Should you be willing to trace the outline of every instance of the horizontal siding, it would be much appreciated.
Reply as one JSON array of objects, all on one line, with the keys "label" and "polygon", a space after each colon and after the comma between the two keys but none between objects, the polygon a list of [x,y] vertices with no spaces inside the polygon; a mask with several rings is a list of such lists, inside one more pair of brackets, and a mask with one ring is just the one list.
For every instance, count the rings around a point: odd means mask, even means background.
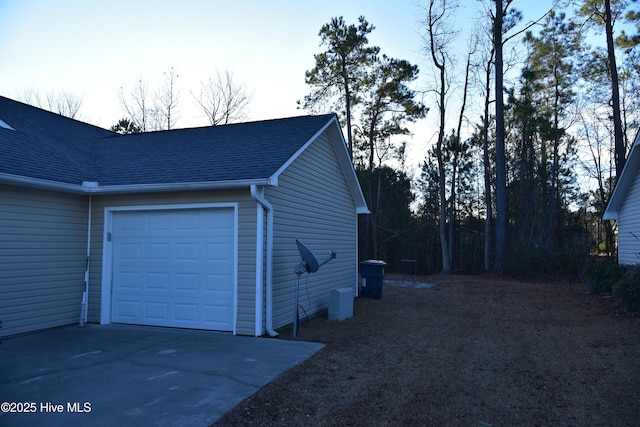
[{"label": "horizontal siding", "polygon": [[254,317],[255,307],[255,224],[256,202],[252,200],[248,189],[240,192],[225,191],[215,192],[208,191],[196,192],[139,194],[131,195],[105,196],[94,196],[93,201],[92,228],[92,240],[90,273],[89,322],[100,322],[101,300],[104,217],[104,207],[111,207],[149,205],[162,205],[204,203],[238,203],[238,312],[236,329],[238,334],[247,335],[254,335],[255,325]]},{"label": "horizontal siding", "polygon": [[86,254],[88,197],[2,186],[0,192],[2,203],[0,207],[0,318],[3,322],[0,336],[5,336],[75,323],[79,321],[81,299],[84,288],[84,275]]},{"label": "horizontal siding", "polygon": [[301,239],[321,262],[327,258],[330,250],[334,250],[338,257],[324,266],[318,272],[308,275],[302,275],[300,282],[299,304],[309,316],[328,308],[329,294],[332,289],[344,287],[355,288],[357,275],[357,222],[356,209],[348,189],[346,181],[338,165],[336,154],[327,136],[323,134],[296,159],[279,178],[278,187],[268,189],[266,197],[274,206],[274,256],[273,279],[274,287],[273,310],[273,324],[277,328],[293,322],[295,281],[294,267],[301,261],[294,239]]},{"label": "horizontal siding", "polygon": [[619,212],[618,223],[619,263],[628,265],[640,263],[640,173],[637,173]]}]

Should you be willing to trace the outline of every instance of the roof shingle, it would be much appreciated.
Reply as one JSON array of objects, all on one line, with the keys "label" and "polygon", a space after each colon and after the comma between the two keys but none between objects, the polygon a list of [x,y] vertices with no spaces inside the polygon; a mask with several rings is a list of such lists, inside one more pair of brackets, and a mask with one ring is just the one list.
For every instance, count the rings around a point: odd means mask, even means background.
[{"label": "roof shingle", "polygon": [[127,135],[121,135],[8,99],[0,96],[0,118],[16,130],[0,128],[0,173],[80,185],[84,181],[96,181],[102,186],[166,184],[266,179],[271,176],[332,119],[335,115],[304,116],[221,126],[184,129]]}]

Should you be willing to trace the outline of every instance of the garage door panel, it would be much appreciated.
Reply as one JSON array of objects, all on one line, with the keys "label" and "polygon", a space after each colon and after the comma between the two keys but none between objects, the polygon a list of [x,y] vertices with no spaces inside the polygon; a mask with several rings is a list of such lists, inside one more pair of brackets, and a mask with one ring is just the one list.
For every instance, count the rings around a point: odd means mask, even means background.
[{"label": "garage door panel", "polygon": [[140,289],[142,281],[141,278],[141,273],[137,271],[134,272],[130,271],[118,271],[118,277],[114,277],[114,281],[116,281],[119,283],[119,287],[123,290]]},{"label": "garage door panel", "polygon": [[235,292],[235,246],[234,211],[230,209],[196,209],[190,210],[118,212],[114,214],[113,227],[112,322],[222,330],[229,331],[233,330]]},{"label": "garage door panel", "polygon": [[125,319],[133,320],[139,318],[141,314],[140,304],[139,301],[133,300],[120,299],[113,305],[113,309],[117,316],[125,321]]},{"label": "garage door panel", "polygon": [[200,275],[191,273],[176,273],[175,278],[176,276],[175,284],[176,282],[176,291],[180,292],[181,291],[186,292],[195,293],[199,292],[199,285],[201,281]]},{"label": "garage door panel", "polygon": [[196,212],[184,212],[183,214],[176,218],[176,229],[183,231],[199,231],[202,227],[201,223],[203,214]]},{"label": "garage door panel", "polygon": [[175,306],[175,317],[176,321],[191,322],[197,322],[198,318],[198,308],[197,304],[177,303]]},{"label": "garage door panel", "polygon": [[171,244],[167,242],[162,243],[158,242],[159,243],[151,243],[145,246],[146,252],[146,258],[150,260],[168,261],[170,256],[170,250]]},{"label": "garage door panel", "polygon": [[200,261],[200,253],[202,252],[199,244],[195,243],[177,243],[175,246],[176,261]]},{"label": "garage door panel", "polygon": [[163,233],[171,230],[172,226],[172,221],[173,213],[168,211],[163,212],[155,212],[151,215],[145,216],[142,223],[144,229],[145,221],[146,219],[146,230],[150,231],[161,232]]},{"label": "garage door panel", "polygon": [[164,321],[169,320],[169,302],[151,301],[146,301],[144,305],[144,316],[149,319],[155,320],[159,320]]},{"label": "garage door panel", "polygon": [[135,260],[140,259],[142,252],[142,245],[137,242],[122,242],[117,246],[116,251],[116,255],[119,259],[124,260],[131,259]]},{"label": "garage door panel", "polygon": [[146,274],[146,280],[144,280],[144,284],[146,285],[146,289],[154,290],[167,291],[170,289],[170,285],[171,277],[170,273],[160,272],[151,272]]},{"label": "garage door panel", "polygon": [[130,215],[126,216],[120,216],[119,222],[116,229],[113,230],[119,232],[124,231],[130,233],[139,232],[143,226],[143,217],[139,216]]}]

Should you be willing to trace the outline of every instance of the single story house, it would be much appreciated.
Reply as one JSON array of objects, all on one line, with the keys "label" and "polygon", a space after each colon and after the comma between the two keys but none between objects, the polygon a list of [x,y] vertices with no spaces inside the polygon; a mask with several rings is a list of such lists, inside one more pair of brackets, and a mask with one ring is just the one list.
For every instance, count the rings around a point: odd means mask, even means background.
[{"label": "single story house", "polygon": [[632,265],[640,263],[640,146],[640,133],[638,133],[633,144],[622,172],[618,180],[603,216],[604,220],[617,220],[618,226],[618,260],[620,264]]},{"label": "single story house", "polygon": [[327,308],[331,289],[347,287],[358,288],[357,217],[368,212],[336,115],[304,116],[229,125],[121,135],[0,96],[0,318],[4,325],[0,332],[4,336],[84,321],[103,324],[119,323],[217,330],[256,337],[293,322],[295,276],[294,269],[300,260],[295,240],[300,238],[320,260],[333,249],[338,258],[302,280],[300,303],[309,315]]}]

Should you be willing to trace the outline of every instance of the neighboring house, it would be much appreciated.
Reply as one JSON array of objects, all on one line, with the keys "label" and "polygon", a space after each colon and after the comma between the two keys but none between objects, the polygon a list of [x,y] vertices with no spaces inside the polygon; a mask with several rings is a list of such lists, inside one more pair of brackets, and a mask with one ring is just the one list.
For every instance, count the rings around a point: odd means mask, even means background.
[{"label": "neighboring house", "polygon": [[357,215],[368,212],[335,115],[307,116],[238,124],[127,135],[120,135],[0,96],[0,316],[3,336],[79,322],[86,278],[88,282],[88,322],[136,324],[217,330],[258,336],[293,322],[295,267],[300,260],[294,239],[300,239],[322,260],[331,249],[337,252],[337,258],[309,277],[302,277],[300,301],[308,315],[327,308],[331,289],[350,286],[357,291]]},{"label": "neighboring house", "polygon": [[640,263],[640,132],[636,137],[622,172],[618,180],[602,219],[609,220],[617,220],[618,226],[618,263],[628,265]]}]

